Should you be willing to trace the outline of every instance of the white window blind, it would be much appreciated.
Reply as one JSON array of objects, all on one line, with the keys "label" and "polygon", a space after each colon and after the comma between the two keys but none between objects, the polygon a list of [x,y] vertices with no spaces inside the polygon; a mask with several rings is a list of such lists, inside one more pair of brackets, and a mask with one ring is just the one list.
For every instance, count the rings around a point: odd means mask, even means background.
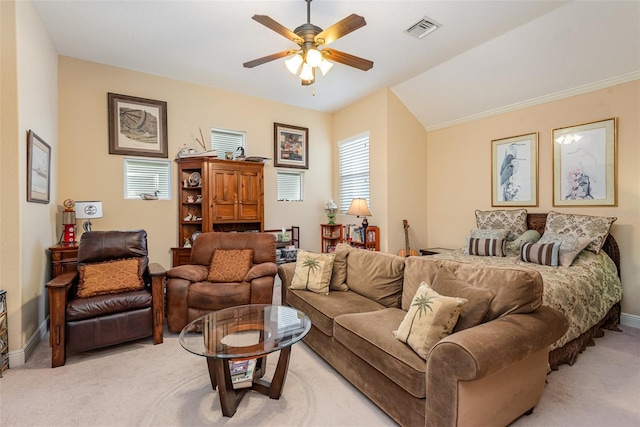
[{"label": "white window blind", "polygon": [[277,201],[303,201],[302,186],[302,172],[291,172],[277,171]]},{"label": "white window blind", "polygon": [[367,204],[370,205],[369,155],[369,135],[363,136],[339,143],[339,164],[340,186],[340,212],[345,213],[349,207],[353,198],[363,198],[367,200]]},{"label": "white window blind", "polygon": [[141,159],[125,158],[124,161],[125,165],[124,169],[125,173],[125,199],[131,199],[140,198],[140,193],[153,193],[158,190],[158,199],[162,199],[167,200],[171,198],[170,189],[170,184],[171,178],[170,173],[171,165],[169,161]]},{"label": "white window blind", "polygon": [[240,146],[246,149],[245,144],[245,132],[229,130],[212,128],[211,131],[211,148],[217,151],[217,158],[224,158],[226,152],[233,152],[235,158],[239,153],[235,152]]}]

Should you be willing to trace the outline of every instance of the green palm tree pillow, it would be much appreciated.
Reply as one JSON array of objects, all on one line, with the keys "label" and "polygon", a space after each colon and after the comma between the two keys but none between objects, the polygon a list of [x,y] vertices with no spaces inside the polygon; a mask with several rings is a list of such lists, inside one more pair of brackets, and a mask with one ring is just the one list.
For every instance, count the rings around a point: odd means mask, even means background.
[{"label": "green palm tree pillow", "polygon": [[335,255],[326,253],[320,254],[309,252],[302,250],[298,250],[296,265],[294,276],[291,282],[290,289],[301,289],[325,295],[329,294],[329,285],[331,277]]},{"label": "green palm tree pillow", "polygon": [[410,346],[422,358],[426,359],[431,348],[439,341],[451,333],[457,322],[462,308],[468,300],[464,298],[443,296],[432,289],[424,282],[422,282],[413,299],[409,310],[397,330],[393,332],[396,338]]}]

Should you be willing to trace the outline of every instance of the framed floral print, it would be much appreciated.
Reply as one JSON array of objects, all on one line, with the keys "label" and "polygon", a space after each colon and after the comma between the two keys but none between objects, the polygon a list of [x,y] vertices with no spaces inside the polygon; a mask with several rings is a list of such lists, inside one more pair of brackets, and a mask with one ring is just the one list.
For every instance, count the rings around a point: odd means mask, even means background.
[{"label": "framed floral print", "polygon": [[532,206],[538,206],[538,133],[529,134],[494,140],[492,140],[492,206],[511,206],[515,207]]}]

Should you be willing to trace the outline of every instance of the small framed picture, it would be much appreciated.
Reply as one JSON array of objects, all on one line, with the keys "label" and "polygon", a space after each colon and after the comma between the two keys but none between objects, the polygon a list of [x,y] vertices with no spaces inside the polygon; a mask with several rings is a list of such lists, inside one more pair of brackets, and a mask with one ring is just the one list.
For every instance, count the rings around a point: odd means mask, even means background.
[{"label": "small framed picture", "polygon": [[538,206],[538,133],[529,134],[494,140],[492,142],[492,206]]},{"label": "small framed picture", "polygon": [[552,133],[553,153],[553,206],[617,206],[616,173],[617,133],[617,118],[613,118],[600,121],[554,129]]},{"label": "small framed picture", "polygon": [[34,132],[29,129],[28,134],[27,159],[27,201],[31,202],[48,204],[50,201],[50,175],[51,153],[51,147]]},{"label": "small framed picture", "polygon": [[305,169],[309,169],[309,151],[308,128],[301,127],[277,123],[274,123],[274,167],[284,167]]},{"label": "small framed picture", "polygon": [[130,96],[108,93],[109,144],[109,154],[168,158],[167,122],[167,102]]}]

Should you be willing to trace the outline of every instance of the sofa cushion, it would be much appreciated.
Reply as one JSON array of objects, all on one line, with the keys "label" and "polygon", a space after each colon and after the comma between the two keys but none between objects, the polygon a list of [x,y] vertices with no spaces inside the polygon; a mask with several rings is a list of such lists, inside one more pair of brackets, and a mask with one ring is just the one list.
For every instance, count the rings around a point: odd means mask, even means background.
[{"label": "sofa cushion", "polygon": [[205,310],[217,310],[228,307],[249,304],[251,295],[250,290],[250,286],[249,282],[233,283],[196,282],[198,283],[192,283],[189,287],[187,297],[187,306],[193,308]]},{"label": "sofa cushion", "polygon": [[340,315],[348,313],[355,313],[370,312],[384,309],[384,306],[352,291],[338,292],[332,292],[327,295],[318,294],[301,290],[286,289],[286,303],[292,307],[302,311],[310,317],[313,325],[325,334],[329,336],[333,336],[333,323],[335,318]]},{"label": "sofa cushion", "polygon": [[334,338],[347,348],[416,398],[426,398],[426,362],[408,346],[395,338],[392,332],[402,321],[407,312],[397,308],[386,308],[375,312],[346,314],[335,318]]},{"label": "sofa cushion", "polygon": [[473,286],[485,289],[491,289],[495,294],[483,321],[484,322],[512,313],[528,313],[537,309],[542,305],[543,284],[541,275],[538,271],[522,266],[510,266],[480,265],[476,263],[439,259],[435,259],[431,257],[408,257],[406,261],[402,300],[402,309],[408,309],[417,289],[423,281],[431,286],[438,272],[442,266],[447,266],[452,273],[459,279]]},{"label": "sofa cushion", "polygon": [[334,291],[345,291],[349,289],[347,282],[347,261],[350,250],[356,250],[346,243],[339,243],[336,247],[333,267],[330,284],[330,290]]},{"label": "sofa cushion", "polygon": [[253,249],[218,249],[214,249],[210,265],[207,281],[216,283],[221,282],[227,283],[232,282],[242,282],[252,265],[253,253]]},{"label": "sofa cushion", "polygon": [[329,293],[329,287],[335,254],[322,253],[321,254],[298,250],[296,265],[290,287],[293,289],[301,289],[325,295]]},{"label": "sofa cushion", "polygon": [[472,286],[456,277],[445,265],[437,273],[431,286],[431,288],[443,296],[454,297],[459,297],[467,299],[467,303],[463,306],[453,332],[457,332],[480,324],[489,308],[491,302],[496,294],[490,289],[485,289]]},{"label": "sofa cushion", "polygon": [[405,258],[389,254],[359,249],[349,252],[347,264],[347,281],[349,289],[387,307],[399,307],[401,298]]},{"label": "sofa cushion", "polygon": [[393,331],[394,336],[414,349],[418,355],[426,359],[431,348],[439,341],[450,334],[455,326],[462,308],[467,301],[463,298],[442,296],[423,282],[418,289],[412,301],[410,309],[406,314],[397,331]]},{"label": "sofa cushion", "polygon": [[78,298],[86,298],[101,295],[142,290],[144,286],[141,273],[141,258],[129,258],[82,265],[79,268],[79,281],[77,289],[77,294]]},{"label": "sofa cushion", "polygon": [[115,294],[101,295],[90,297],[73,299],[68,302],[65,315],[67,321],[76,321],[136,310],[153,306],[151,293],[145,290],[138,290],[140,291],[124,292]]}]

